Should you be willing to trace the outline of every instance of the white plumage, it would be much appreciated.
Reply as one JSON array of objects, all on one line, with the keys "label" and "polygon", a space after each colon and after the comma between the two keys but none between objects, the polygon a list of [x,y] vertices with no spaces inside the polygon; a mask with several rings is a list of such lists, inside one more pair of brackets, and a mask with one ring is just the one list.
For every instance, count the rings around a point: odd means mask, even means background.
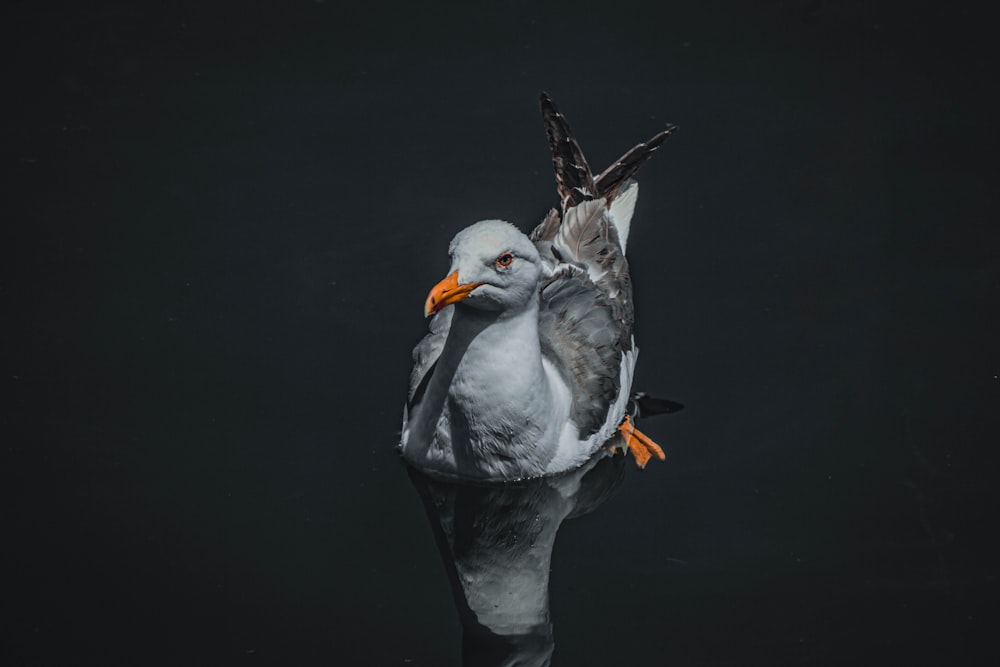
[{"label": "white plumage", "polygon": [[433,316],[429,333],[416,348],[400,446],[404,458],[418,468],[437,475],[484,480],[510,480],[559,472],[580,466],[614,433],[624,419],[637,352],[632,340],[631,286],[624,254],[639,186],[629,178],[675,128],[671,127],[630,151],[595,180],[564,119],[545,95],[542,106],[562,202],[562,215],[553,210],[529,237],[507,222],[483,220],[457,233],[449,248],[452,261],[448,276],[431,291],[424,310]]}]

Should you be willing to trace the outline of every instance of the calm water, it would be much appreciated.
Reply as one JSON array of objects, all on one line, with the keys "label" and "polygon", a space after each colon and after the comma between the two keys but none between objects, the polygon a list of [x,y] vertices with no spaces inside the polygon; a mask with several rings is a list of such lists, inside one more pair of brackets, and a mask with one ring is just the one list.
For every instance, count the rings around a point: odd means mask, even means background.
[{"label": "calm water", "polygon": [[[558,665],[991,664],[998,611],[995,484],[1000,362],[1000,283],[994,191],[997,145],[986,17],[916,5],[903,15],[873,3],[697,3],[697,7],[537,9],[533,3],[437,13],[425,7],[361,9],[330,2],[88,9],[47,5],[7,10],[15,52],[8,79],[10,192],[0,284],[6,313],[0,459],[2,475],[5,665],[459,665],[466,656],[513,653]],[[603,461],[585,477],[496,490],[427,485],[394,456],[412,347],[423,333],[422,299],[447,268],[446,245],[455,231],[480,218],[503,217],[528,231],[557,200],[536,99],[542,89],[554,95],[596,169],[672,121],[682,128],[639,174],[642,190],[629,247],[637,300],[638,389],[681,401],[687,409],[642,424],[668,455],[642,472],[620,459]],[[523,576],[516,606],[487,587],[473,592],[479,626],[453,592],[461,568]],[[490,624],[519,638],[498,643]]]}]

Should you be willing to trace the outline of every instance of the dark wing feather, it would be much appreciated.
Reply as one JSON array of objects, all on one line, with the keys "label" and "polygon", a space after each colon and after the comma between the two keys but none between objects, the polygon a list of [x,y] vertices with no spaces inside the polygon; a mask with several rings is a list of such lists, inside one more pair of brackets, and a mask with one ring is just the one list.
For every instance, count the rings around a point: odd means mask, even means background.
[{"label": "dark wing feather", "polygon": [[628,151],[597,177],[595,183],[596,191],[609,202],[613,200],[615,195],[622,184],[632,177],[643,164],[648,160],[661,144],[677,130],[677,125],[671,125],[643,143],[638,144]]},{"label": "dark wing feather", "polygon": [[540,105],[553,162],[557,183],[557,187],[564,211],[569,207],[594,198],[597,194],[594,178],[589,166],[565,118],[557,109],[549,96],[543,92],[540,98]]},{"label": "dark wing feather", "polygon": [[630,398],[628,413],[635,418],[642,418],[677,412],[684,408],[683,404],[668,399],[664,399],[650,396],[643,392],[633,392]]}]

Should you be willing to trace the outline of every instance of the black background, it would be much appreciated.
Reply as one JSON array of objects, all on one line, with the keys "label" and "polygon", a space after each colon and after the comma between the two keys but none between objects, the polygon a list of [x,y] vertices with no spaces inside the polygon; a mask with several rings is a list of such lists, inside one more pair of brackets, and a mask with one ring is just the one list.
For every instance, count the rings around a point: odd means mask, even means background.
[{"label": "black background", "polygon": [[328,2],[14,4],[5,11],[5,201],[0,292],[4,313],[2,437],[5,665],[123,664],[448,665],[458,661],[459,627],[444,572],[418,499],[394,453],[412,346],[423,332],[422,301],[447,268],[447,241],[478,218],[502,217],[528,231],[557,200],[536,95],[551,92],[597,170],[671,121],[682,127],[639,175],[642,189],[629,248],[637,294],[640,358],[635,387],[682,401],[688,409],[643,427],[669,451],[667,461],[634,474],[599,512],[563,526],[553,560],[552,599],[557,665],[993,664],[998,613],[995,483],[1000,361],[994,29],[985,12],[941,3],[801,2],[353,4]]}]

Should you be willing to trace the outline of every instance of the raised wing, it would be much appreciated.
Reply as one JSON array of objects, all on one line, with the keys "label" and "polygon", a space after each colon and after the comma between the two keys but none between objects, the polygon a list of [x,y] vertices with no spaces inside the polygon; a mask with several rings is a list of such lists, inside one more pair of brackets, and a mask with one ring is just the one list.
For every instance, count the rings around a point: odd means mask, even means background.
[{"label": "raised wing", "polygon": [[593,175],[580,147],[573,134],[564,116],[558,111],[550,97],[543,92],[540,99],[541,111],[552,156],[558,191],[564,211],[568,208],[598,196]]},{"label": "raised wing", "polygon": [[540,107],[551,153],[558,191],[564,213],[570,208],[588,200],[603,198],[610,204],[614,199],[620,187],[625,184],[652,155],[664,141],[676,132],[677,126],[671,124],[648,140],[631,148],[596,178],[592,174],[591,169],[565,117],[546,93],[540,95]]},{"label": "raised wing", "polygon": [[572,417],[583,440],[600,430],[608,419],[608,408],[621,393],[622,364],[626,353],[633,350],[632,331],[634,317],[631,282],[624,250],[638,189],[631,177],[676,129],[673,125],[626,152],[596,179],[564,116],[560,113],[548,95],[542,93],[540,103],[561,202],[561,213],[553,208],[531,235],[551,274],[541,287],[539,332],[544,354],[560,368],[573,393]]},{"label": "raised wing", "polygon": [[632,148],[605,170],[595,181],[595,186],[598,193],[610,202],[616,195],[620,187],[627,182],[652,155],[666,139],[670,137],[677,129],[677,125],[671,125],[645,142],[638,144]]}]

